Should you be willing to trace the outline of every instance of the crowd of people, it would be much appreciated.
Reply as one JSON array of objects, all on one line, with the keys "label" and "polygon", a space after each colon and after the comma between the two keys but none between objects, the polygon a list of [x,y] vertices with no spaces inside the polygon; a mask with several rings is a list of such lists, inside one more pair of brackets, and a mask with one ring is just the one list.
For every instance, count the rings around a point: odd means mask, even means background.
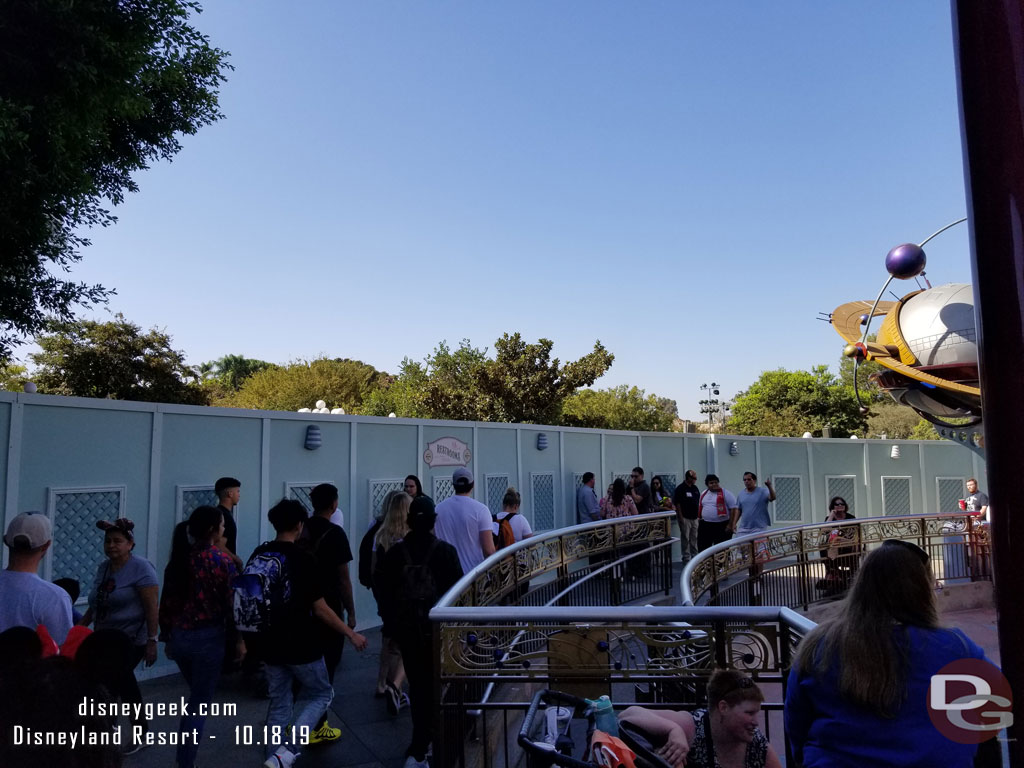
[{"label": "crowd of people", "polygon": [[[220,505],[199,507],[175,529],[161,592],[154,564],[134,554],[134,526],[130,519],[100,520],[104,555],[91,586],[84,615],[74,611],[78,582],[47,583],[36,574],[53,541],[49,517],[32,511],[15,516],[4,535],[10,563],[0,576],[0,705],[11,718],[11,682],[30,674],[69,691],[89,691],[95,698],[137,704],[143,700],[133,671],[141,663],[154,664],[159,641],[189,687],[189,712],[182,717],[179,732],[199,735],[176,746],[177,768],[194,767],[204,726],[203,705],[213,701],[220,675],[237,659],[258,660],[269,698],[266,726],[280,738],[266,745],[266,768],[290,768],[304,745],[335,741],[341,733],[327,719],[345,639],[361,652],[368,641],[358,632],[349,567],[353,558],[344,529],[331,521],[338,513],[338,488],[326,483],[311,490],[312,516],[301,502],[284,498],[267,512],[276,538],[259,546],[245,562],[238,555],[234,513],[242,484],[233,478],[220,478],[215,487]],[[908,751],[893,746],[885,729],[863,713],[871,706],[884,721],[903,718],[922,739],[926,730],[916,704],[902,692],[924,680],[906,648],[928,646],[928,669],[952,658],[984,658],[980,649],[963,636],[938,628],[926,552],[903,542],[888,542],[864,558],[843,612],[808,636],[792,670],[786,716],[787,728],[806,765],[846,764],[836,755],[870,755],[873,764],[912,765]],[[359,546],[359,582],[372,591],[383,624],[377,691],[393,715],[409,706],[414,727],[405,768],[425,768],[433,736],[432,684],[436,659],[428,613],[443,594],[499,547],[533,535],[516,489],[508,488],[498,515],[473,498],[474,473],[461,466],[452,475],[454,494],[435,506],[414,474],[384,498]],[[692,469],[671,494],[658,475],[647,485],[642,467],[635,467],[628,481],[616,478],[603,498],[596,499],[594,473],[584,474],[576,503],[583,522],[632,516],[664,509],[678,513],[686,559],[730,536],[761,532],[771,524],[767,505],[776,498],[770,480],[760,487],[754,472],[743,474],[744,490],[734,496],[710,473],[699,491]],[[663,754],[670,763],[696,765],[699,753],[740,765],[778,765],[778,759],[754,726],[762,695],[749,678],[722,671],[710,680],[708,710],[677,714],[630,708],[622,716],[664,736]],[[834,737],[851,718],[859,718],[877,738],[848,746]],[[841,539],[821,552],[830,573],[857,545]],[[120,754],[99,749],[76,754],[82,765],[116,765]],[[826,522],[854,519],[844,498],[831,499]],[[147,724],[136,717],[133,740],[118,752],[137,750]],[[46,708],[26,706],[17,721],[29,723]],[[44,750],[31,755],[47,764]]]}]

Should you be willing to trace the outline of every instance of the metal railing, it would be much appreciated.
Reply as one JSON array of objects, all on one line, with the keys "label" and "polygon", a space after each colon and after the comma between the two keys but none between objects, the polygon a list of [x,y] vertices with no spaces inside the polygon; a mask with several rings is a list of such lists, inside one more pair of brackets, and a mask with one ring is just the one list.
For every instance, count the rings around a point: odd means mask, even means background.
[{"label": "metal railing", "polygon": [[937,583],[943,585],[960,581],[991,581],[992,574],[988,527],[974,516],[963,514],[867,518],[783,528],[734,539],[702,552],[689,563],[682,574],[680,587],[684,605],[775,605],[806,610],[813,604],[835,599],[848,587],[865,553],[887,539],[910,541],[922,547],[930,556],[930,566]]}]

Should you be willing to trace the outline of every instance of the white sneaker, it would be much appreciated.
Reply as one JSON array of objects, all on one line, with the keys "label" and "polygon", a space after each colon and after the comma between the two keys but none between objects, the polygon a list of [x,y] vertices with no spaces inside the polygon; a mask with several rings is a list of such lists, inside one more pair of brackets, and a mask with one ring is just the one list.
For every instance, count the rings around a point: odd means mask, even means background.
[{"label": "white sneaker", "polygon": [[416,760],[414,756],[408,756],[404,764],[404,768],[430,768],[429,763],[426,759],[420,761]]},{"label": "white sneaker", "polygon": [[291,768],[296,760],[297,756],[285,747],[281,747],[263,763],[264,768]]}]

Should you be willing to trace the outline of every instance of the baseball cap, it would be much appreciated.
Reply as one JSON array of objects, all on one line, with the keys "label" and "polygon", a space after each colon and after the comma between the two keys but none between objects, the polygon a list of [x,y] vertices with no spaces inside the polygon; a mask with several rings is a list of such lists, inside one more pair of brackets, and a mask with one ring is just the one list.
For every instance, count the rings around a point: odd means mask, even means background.
[{"label": "baseball cap", "polygon": [[460,467],[453,472],[453,484],[457,487],[461,486],[465,487],[474,484],[474,478],[472,472],[466,467]]},{"label": "baseball cap", "polygon": [[11,548],[24,549],[35,549],[44,545],[52,539],[52,525],[47,516],[41,512],[35,511],[21,513],[14,518],[8,526],[4,539],[5,543]]},{"label": "baseball cap", "polygon": [[423,495],[415,498],[410,505],[407,521],[411,529],[428,530],[433,526],[437,516],[434,502],[430,497]]}]

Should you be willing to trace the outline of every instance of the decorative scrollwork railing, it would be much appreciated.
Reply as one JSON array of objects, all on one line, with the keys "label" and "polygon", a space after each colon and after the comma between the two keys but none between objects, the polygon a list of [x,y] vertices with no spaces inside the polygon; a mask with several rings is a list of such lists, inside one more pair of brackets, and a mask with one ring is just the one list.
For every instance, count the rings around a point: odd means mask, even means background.
[{"label": "decorative scrollwork railing", "polygon": [[692,560],[681,576],[681,591],[684,604],[731,605],[772,605],[806,609],[813,603],[832,599],[845,588],[865,553],[885,540],[898,539],[915,543],[928,552],[933,573],[938,583],[950,583],[960,580],[991,581],[991,570],[988,526],[970,514],[867,518],[783,528],[734,539],[707,550]]}]

